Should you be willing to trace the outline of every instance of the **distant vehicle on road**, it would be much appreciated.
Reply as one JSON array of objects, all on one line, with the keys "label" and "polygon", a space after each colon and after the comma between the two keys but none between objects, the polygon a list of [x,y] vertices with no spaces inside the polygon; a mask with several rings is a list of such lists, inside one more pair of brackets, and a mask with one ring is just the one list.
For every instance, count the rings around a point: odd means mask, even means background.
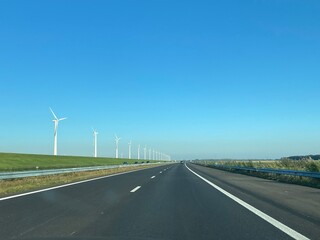
[{"label": "distant vehicle on road", "polygon": [[185,161],[180,161],[181,164],[185,163],[183,162]]}]

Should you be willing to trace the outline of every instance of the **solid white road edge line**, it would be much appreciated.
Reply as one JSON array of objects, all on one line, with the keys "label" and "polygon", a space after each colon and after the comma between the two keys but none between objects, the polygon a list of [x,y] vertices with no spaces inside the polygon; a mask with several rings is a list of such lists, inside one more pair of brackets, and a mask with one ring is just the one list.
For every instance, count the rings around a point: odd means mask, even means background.
[{"label": "solid white road edge line", "polygon": [[264,220],[268,222],[277,228],[291,237],[298,240],[308,240],[310,239],[287,226],[273,218],[261,211],[228,192],[201,176],[192,170],[186,165],[185,165],[190,172],[191,172],[210,185],[236,202],[255,214]]},{"label": "solid white road edge line", "polygon": [[110,177],[126,174],[139,171],[145,170],[151,168],[147,168],[145,169],[140,169],[126,172],[118,173],[110,175],[99,177],[91,179],[84,180],[72,183],[61,185],[53,187],[43,189],[29,192],[15,195],[6,197],[0,198],[0,201],[6,200],[10,199],[24,196],[38,193],[42,192],[56,189],[70,186],[83,183],[97,180]]},{"label": "solid white road edge line", "polygon": [[141,186],[138,186],[136,187],[129,192],[133,193],[137,191],[137,190],[141,188]]}]

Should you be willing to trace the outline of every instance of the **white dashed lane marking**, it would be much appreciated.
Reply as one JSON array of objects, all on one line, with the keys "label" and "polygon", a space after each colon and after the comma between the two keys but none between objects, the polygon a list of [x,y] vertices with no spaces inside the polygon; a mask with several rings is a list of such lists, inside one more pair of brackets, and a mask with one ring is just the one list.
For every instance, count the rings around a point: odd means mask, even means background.
[{"label": "white dashed lane marking", "polygon": [[137,190],[141,188],[141,186],[138,186],[136,187],[129,192],[133,193],[137,191]]}]

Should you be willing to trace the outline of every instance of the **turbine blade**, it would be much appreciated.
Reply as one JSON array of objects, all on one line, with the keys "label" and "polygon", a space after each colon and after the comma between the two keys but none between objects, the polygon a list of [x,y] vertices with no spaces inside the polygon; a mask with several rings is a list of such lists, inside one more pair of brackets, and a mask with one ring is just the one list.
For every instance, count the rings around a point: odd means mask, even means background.
[{"label": "turbine blade", "polygon": [[53,115],[56,120],[58,120],[57,116],[55,114],[51,108],[49,106],[49,108]]},{"label": "turbine blade", "polygon": [[57,120],[59,121],[64,120],[68,118],[66,117],[65,118],[61,118]]},{"label": "turbine blade", "polygon": [[115,133],[115,138],[118,142],[121,138],[119,138]]},{"label": "turbine blade", "polygon": [[98,134],[98,132],[96,131],[97,130],[92,127],[92,130],[94,134]]}]

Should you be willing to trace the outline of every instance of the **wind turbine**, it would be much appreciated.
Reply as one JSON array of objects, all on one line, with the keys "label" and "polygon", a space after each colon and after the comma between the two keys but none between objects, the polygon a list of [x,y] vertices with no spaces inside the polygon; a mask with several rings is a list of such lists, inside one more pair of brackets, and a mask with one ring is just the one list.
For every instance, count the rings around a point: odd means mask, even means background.
[{"label": "wind turbine", "polygon": [[145,144],[144,151],[144,160],[146,160],[146,153],[147,149]]},{"label": "wind turbine", "polygon": [[155,160],[155,150],[153,148],[152,160]]},{"label": "wind turbine", "polygon": [[92,127],[93,132],[94,142],[94,157],[97,157],[97,138],[98,132],[94,129]]},{"label": "wind turbine", "polygon": [[140,160],[140,143],[138,146],[138,160]]},{"label": "wind turbine", "polygon": [[148,159],[151,160],[151,148],[149,148],[149,154],[148,157],[149,155]]},{"label": "wind turbine", "polygon": [[57,155],[57,135],[58,125],[59,121],[61,121],[67,119],[66,117],[64,118],[62,118],[58,119],[57,117],[51,108],[49,106],[49,108],[52,113],[54,117],[54,121],[53,119],[54,125],[54,155]]},{"label": "wind turbine", "polygon": [[128,144],[129,149],[129,153],[128,156],[130,160],[131,158],[131,146],[132,142],[130,139],[130,142]]},{"label": "wind turbine", "polygon": [[116,133],[115,135],[116,149],[116,158],[118,158],[118,152],[119,140],[122,138],[117,137]]}]

